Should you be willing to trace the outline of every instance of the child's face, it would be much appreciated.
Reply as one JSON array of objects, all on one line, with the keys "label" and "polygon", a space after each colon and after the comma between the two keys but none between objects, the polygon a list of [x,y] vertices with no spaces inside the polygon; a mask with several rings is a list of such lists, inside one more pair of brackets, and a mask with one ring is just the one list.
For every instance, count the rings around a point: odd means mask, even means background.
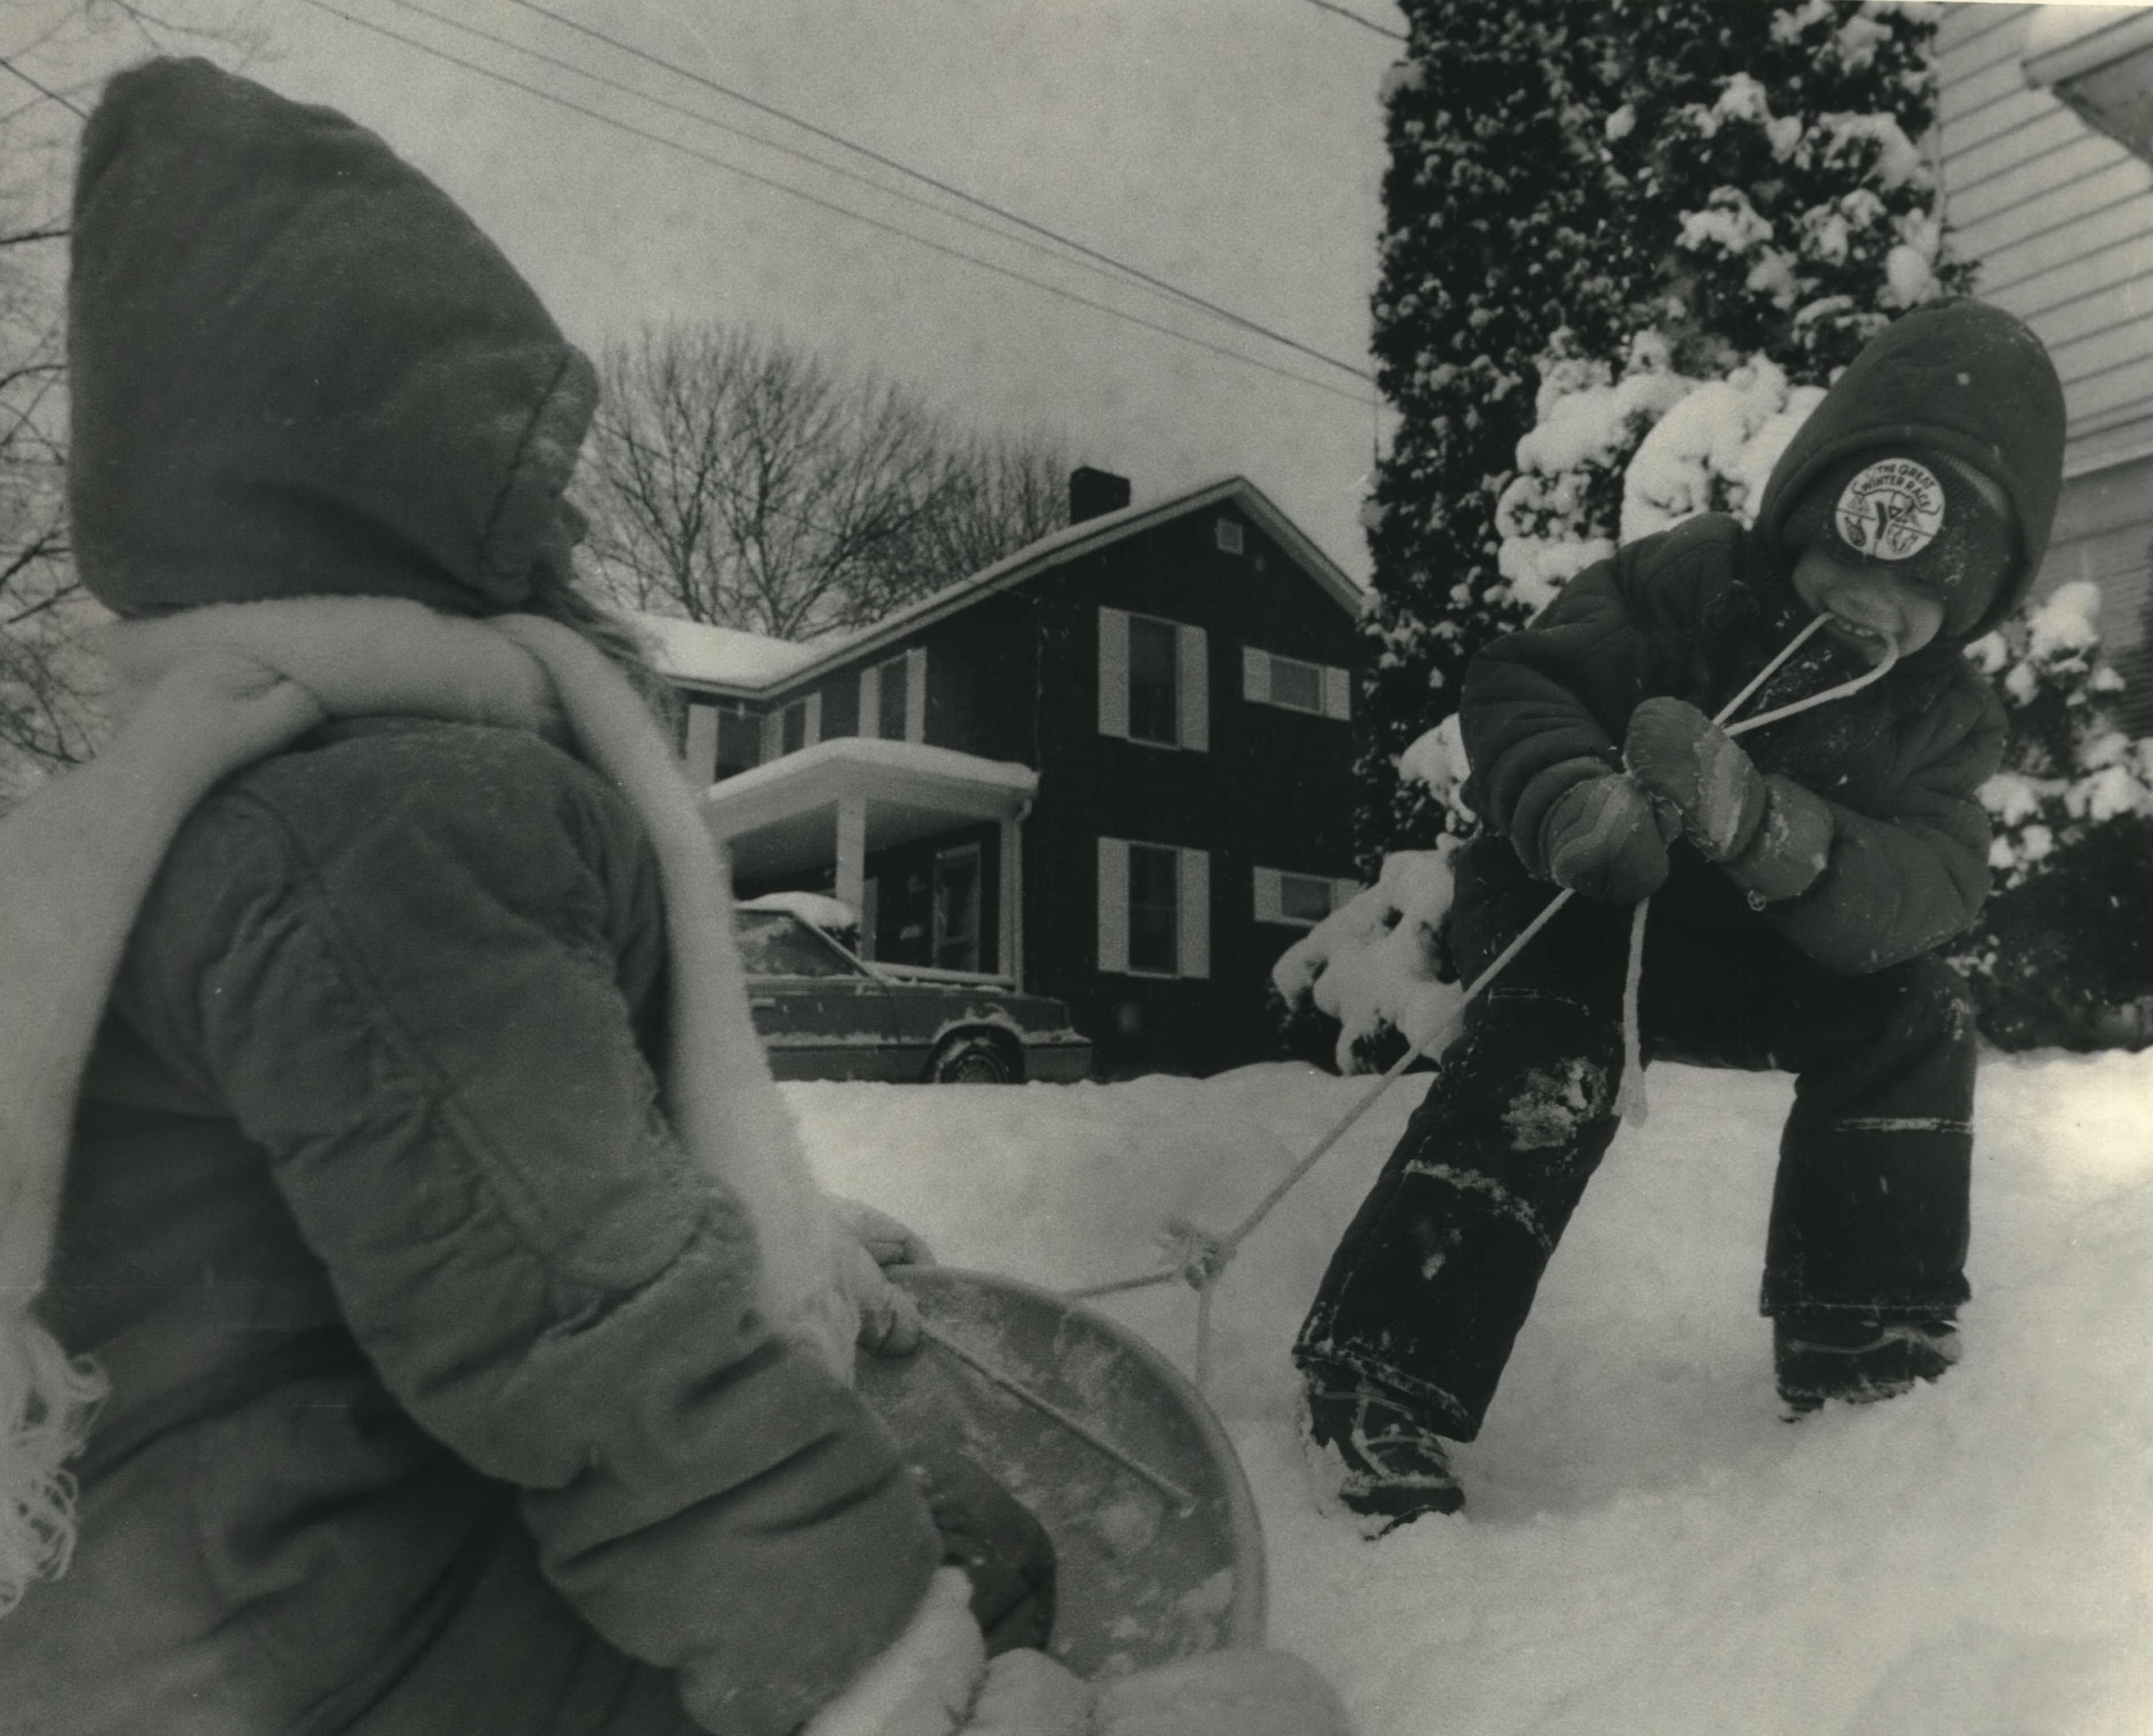
[{"label": "child's face", "polygon": [[1872,664],[1881,660],[1888,645],[1902,659],[1929,644],[1942,629],[1946,613],[1945,600],[1939,590],[1905,572],[1864,557],[1827,542],[1817,542],[1801,551],[1791,581],[1804,605],[1827,619],[1827,632],[1861,653]]}]

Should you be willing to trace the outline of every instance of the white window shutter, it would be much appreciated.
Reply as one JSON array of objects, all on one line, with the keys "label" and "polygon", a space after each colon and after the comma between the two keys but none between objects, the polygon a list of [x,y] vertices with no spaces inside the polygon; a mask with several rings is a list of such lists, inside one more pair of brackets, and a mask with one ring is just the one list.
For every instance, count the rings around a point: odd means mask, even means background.
[{"label": "white window shutter", "polygon": [[822,695],[817,691],[807,695],[802,746],[811,747],[821,741]]},{"label": "white window shutter", "polygon": [[1257,867],[1253,869],[1253,919],[1259,923],[1278,923],[1283,921],[1283,902],[1280,873],[1277,870]]},{"label": "white window shutter", "polygon": [[1268,703],[1270,698],[1270,654],[1252,646],[1244,645],[1243,651],[1244,699],[1250,701]]},{"label": "white window shutter", "polygon": [[1098,724],[1100,734],[1125,738],[1128,736],[1129,664],[1127,616],[1121,611],[1102,608],[1099,612],[1098,680]]},{"label": "white window shutter", "polygon": [[1202,751],[1209,750],[1208,641],[1204,629],[1183,624],[1177,627],[1178,671],[1178,740],[1183,748]]},{"label": "white window shutter", "polygon": [[1127,974],[1128,968],[1128,937],[1129,899],[1127,845],[1125,841],[1103,837],[1098,839],[1097,907],[1097,970],[1102,973]]},{"label": "white window shutter", "polygon": [[717,708],[709,705],[692,702],[687,706],[686,734],[683,765],[692,786],[700,789],[715,779],[718,746],[719,725]]},{"label": "white window shutter", "polygon": [[1210,918],[1208,853],[1201,850],[1184,848],[1179,851],[1178,920],[1178,975],[1183,977],[1208,979],[1209,974]]},{"label": "white window shutter", "polygon": [[781,756],[783,751],[782,720],[783,708],[776,708],[763,715],[760,725],[761,744],[760,761],[769,764]]},{"label": "white window shutter", "polygon": [[905,738],[909,742],[924,743],[927,692],[927,651],[924,646],[916,646],[907,651],[906,707]]},{"label": "white window shutter", "polygon": [[1323,705],[1325,716],[1350,720],[1351,700],[1351,678],[1350,670],[1333,666],[1324,666],[1322,672]]},{"label": "white window shutter", "polygon": [[1335,878],[1331,884],[1331,908],[1334,913],[1360,895],[1363,888],[1358,882],[1351,878]]},{"label": "white window shutter", "polygon": [[860,672],[858,684],[858,734],[862,738],[873,739],[878,736],[880,702],[880,665],[871,665]]}]

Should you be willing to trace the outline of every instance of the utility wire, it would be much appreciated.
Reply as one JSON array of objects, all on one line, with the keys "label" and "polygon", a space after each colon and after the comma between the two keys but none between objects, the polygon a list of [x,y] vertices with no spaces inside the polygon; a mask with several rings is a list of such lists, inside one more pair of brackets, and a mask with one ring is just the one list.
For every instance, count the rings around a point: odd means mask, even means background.
[{"label": "utility wire", "polygon": [[727,86],[531,0],[509,0],[511,3],[628,55],[801,130],[1097,262],[1153,288],[1372,384],[1372,372],[1309,345],[1016,213],[756,97]]},{"label": "utility wire", "polygon": [[[782,141],[723,120],[703,110],[671,101],[643,89],[434,10],[413,0],[394,0],[396,5],[444,27],[781,154],[1003,242],[1014,243],[1062,266],[1073,266],[1123,288],[1144,287],[1143,275],[1123,266],[1099,264],[972,216]],[[1193,305],[1209,310],[1208,303],[1170,288],[1158,293],[1173,305]],[[1250,322],[1239,322],[1250,329],[1299,349],[1305,347]],[[1311,354],[1367,381],[1372,376],[1311,350]]]},{"label": "utility wire", "polygon": [[43,96],[58,104],[80,119],[88,120],[87,112],[65,95],[46,86],[5,57],[0,57],[0,69],[3,69]]},{"label": "utility wire", "polygon": [[1275,365],[929,238],[896,224],[876,218],[530,84],[348,12],[326,0],[303,0],[309,7],[433,58],[579,115],[613,129],[685,155],[760,185],[925,248],[1148,330],[1175,339],[1221,357],[1359,405],[1366,402],[1364,394]]},{"label": "utility wire", "polygon": [[1324,12],[1345,18],[1374,33],[1400,43],[1407,42],[1408,38],[1406,34],[1377,23],[1344,6],[1334,3],[1330,0],[1308,0],[1308,3]]}]

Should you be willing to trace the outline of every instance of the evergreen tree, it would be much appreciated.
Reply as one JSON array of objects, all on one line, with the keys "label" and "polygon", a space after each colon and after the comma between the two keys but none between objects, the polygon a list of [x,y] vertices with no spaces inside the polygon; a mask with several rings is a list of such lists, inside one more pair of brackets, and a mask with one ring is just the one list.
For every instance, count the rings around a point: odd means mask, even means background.
[{"label": "evergreen tree", "polygon": [[1489,639],[1522,624],[1567,578],[1629,537],[1702,510],[1743,508],[1824,382],[1896,310],[1968,283],[1969,269],[1944,256],[1930,169],[1916,145],[1932,120],[1932,15],[1896,4],[1727,5],[1723,0],[1609,0],[1591,7],[1541,0],[1417,0],[1407,58],[1391,81],[1384,267],[1376,303],[1376,349],[1400,425],[1376,485],[1374,670],[1365,713],[1362,848],[1368,858],[1468,827],[1470,817],[1397,772],[1400,752],[1455,710],[1463,667]]}]

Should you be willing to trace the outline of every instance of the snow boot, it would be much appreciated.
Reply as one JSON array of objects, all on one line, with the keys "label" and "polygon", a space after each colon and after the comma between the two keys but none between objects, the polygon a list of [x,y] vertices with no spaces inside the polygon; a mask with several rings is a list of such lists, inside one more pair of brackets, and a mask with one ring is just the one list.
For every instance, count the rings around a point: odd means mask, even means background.
[{"label": "snow boot", "polygon": [[1305,1390],[1306,1440],[1314,1449],[1329,1448],[1345,1473],[1337,1482],[1337,1499],[1355,1515],[1364,1536],[1372,1540],[1426,1515],[1455,1513],[1463,1505],[1463,1491],[1449,1464],[1446,1445],[1406,1401],[1372,1386],[1346,1382],[1336,1384],[1311,1372]]},{"label": "snow boot", "polygon": [[1935,1381],[1958,1360],[1961,1348],[1955,1324],[1948,1320],[1886,1321],[1855,1314],[1782,1317],[1774,1321],[1774,1355],[1779,1392],[1792,1418],[1815,1412],[1830,1399],[1863,1404],[1891,1397],[1910,1390],[1917,1381]]}]

